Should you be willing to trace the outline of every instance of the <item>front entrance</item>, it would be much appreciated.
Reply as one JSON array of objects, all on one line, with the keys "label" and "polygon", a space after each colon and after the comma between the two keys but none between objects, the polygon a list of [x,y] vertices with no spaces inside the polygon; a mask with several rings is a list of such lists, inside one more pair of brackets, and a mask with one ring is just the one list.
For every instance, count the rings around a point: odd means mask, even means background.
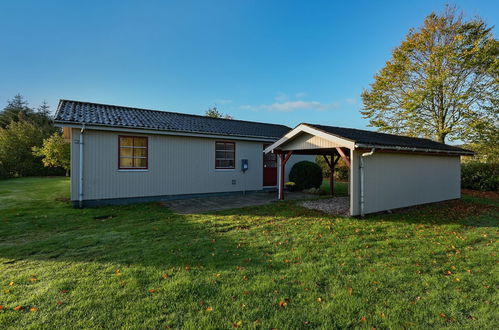
[{"label": "front entrance", "polygon": [[[277,155],[273,153],[268,153],[263,155],[263,186],[276,186],[277,184]],[[264,149],[270,145],[263,145],[263,149]]]}]

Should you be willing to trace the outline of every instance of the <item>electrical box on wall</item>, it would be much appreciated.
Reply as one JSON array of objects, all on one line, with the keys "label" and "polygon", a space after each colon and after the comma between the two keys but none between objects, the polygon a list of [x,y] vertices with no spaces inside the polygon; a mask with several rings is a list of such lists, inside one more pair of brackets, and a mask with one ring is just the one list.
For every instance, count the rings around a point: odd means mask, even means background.
[{"label": "electrical box on wall", "polygon": [[248,159],[242,159],[241,162],[241,169],[244,173],[247,169],[248,171]]}]

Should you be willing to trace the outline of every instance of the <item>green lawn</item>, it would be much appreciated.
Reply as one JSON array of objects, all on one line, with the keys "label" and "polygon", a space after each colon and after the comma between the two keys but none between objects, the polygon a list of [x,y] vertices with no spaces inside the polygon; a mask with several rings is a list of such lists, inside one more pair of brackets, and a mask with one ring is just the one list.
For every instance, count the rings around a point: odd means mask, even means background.
[{"label": "green lawn", "polygon": [[464,196],[463,200],[359,219],[339,218],[304,209],[289,201],[258,207],[226,211],[208,215],[177,215],[156,204],[74,210],[67,203],[69,181],[65,178],[29,178],[0,181],[0,328],[180,328],[317,328],[402,328],[406,327],[493,328],[498,325],[497,292],[498,276],[497,251],[499,207],[497,202]]}]

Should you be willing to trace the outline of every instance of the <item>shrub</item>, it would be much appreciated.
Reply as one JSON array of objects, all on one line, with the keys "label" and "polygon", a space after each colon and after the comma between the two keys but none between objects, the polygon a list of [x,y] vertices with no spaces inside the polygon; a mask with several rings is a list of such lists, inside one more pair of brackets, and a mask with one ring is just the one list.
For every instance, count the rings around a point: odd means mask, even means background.
[{"label": "shrub", "polygon": [[317,164],[313,162],[307,161],[302,161],[295,164],[294,165],[291,170],[289,176],[290,181],[295,182],[297,190],[300,190],[312,188],[319,188],[322,183],[323,177],[321,167]]},{"label": "shrub", "polygon": [[477,190],[488,191],[499,191],[499,164],[495,163],[484,163],[472,162],[470,163],[463,163],[461,166],[461,180],[462,188]]},{"label": "shrub", "polygon": [[349,169],[346,165],[344,166],[339,166],[335,168],[335,171],[334,178],[338,180],[348,180],[349,178]]}]

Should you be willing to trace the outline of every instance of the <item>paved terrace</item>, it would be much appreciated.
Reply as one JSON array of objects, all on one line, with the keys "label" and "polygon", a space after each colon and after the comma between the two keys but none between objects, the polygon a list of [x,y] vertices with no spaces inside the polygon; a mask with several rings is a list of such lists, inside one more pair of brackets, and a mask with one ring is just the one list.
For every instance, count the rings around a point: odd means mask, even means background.
[{"label": "paved terrace", "polygon": [[[207,213],[215,211],[254,206],[263,205],[278,201],[277,194],[274,190],[274,192],[254,192],[237,195],[231,195],[197,198],[176,200],[164,202],[162,204],[170,209],[174,212],[180,214],[186,214]],[[317,195],[306,194],[301,192],[286,192],[286,200],[317,199]]]}]

